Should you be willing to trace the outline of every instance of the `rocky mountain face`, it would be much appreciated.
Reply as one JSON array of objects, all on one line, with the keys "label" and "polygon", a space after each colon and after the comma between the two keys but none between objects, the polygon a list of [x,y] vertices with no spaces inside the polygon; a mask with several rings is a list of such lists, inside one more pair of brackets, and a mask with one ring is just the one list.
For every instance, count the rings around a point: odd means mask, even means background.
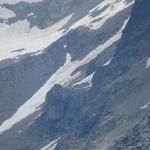
[{"label": "rocky mountain face", "polygon": [[[115,8],[114,11],[114,15],[108,14],[108,17],[101,22],[103,28],[98,28],[90,31],[88,26],[92,26],[93,22],[97,25],[99,25],[97,20],[102,18],[100,17],[107,15],[109,9],[115,4],[109,2],[102,4],[103,7],[99,9],[95,6],[99,6],[102,1],[100,0],[96,0],[92,1],[84,1],[81,3],[77,1],[61,1],[57,3],[57,7],[61,7],[61,4],[68,5],[70,12],[64,10],[65,16],[72,14],[70,18],[66,24],[61,21],[55,21],[54,27],[48,27],[44,29],[35,29],[38,28],[44,28],[37,24],[49,20],[47,19],[37,14],[35,8],[40,12],[37,12],[46,16],[52,13],[47,12],[43,12],[42,10],[51,9],[51,7],[56,5],[56,1],[45,1],[33,3],[29,3],[20,1],[19,3],[15,3],[10,2],[7,4],[4,3],[2,6],[15,12],[17,16],[6,19],[1,19],[2,22],[1,25],[2,26],[1,31],[4,35],[2,38],[1,49],[6,51],[2,52],[2,57],[4,52],[10,51],[10,54],[5,54],[1,61],[0,66],[0,72],[1,78],[0,85],[2,90],[0,92],[1,101],[0,102],[2,107],[0,110],[1,115],[0,118],[1,122],[2,122],[14,114],[19,107],[20,106],[33,96],[36,91],[48,80],[65,61],[66,54],[67,52],[71,54],[72,60],[80,59],[84,58],[87,54],[98,46],[102,44],[106,41],[119,30],[124,22],[128,17],[130,13],[131,7],[130,5],[122,9],[116,4],[117,13],[115,15]],[[104,56],[101,64],[103,64],[107,61],[112,57],[115,45],[115,41],[112,46]],[[39,20],[35,20],[36,26],[32,25],[32,23],[28,17],[32,12]],[[50,31],[52,30],[56,31],[57,27],[60,31],[62,27],[61,35],[57,35],[60,33]],[[45,48],[43,53],[36,55],[44,46]],[[5,44],[10,37],[7,35],[11,35],[10,42],[9,44]],[[104,14],[99,17],[99,13],[104,10]],[[58,15],[63,13],[59,12],[54,12]],[[110,26],[111,21],[114,20],[112,25]],[[88,15],[91,16],[88,22]],[[36,47],[37,51],[32,51]],[[21,9],[21,12],[16,10],[17,9]],[[17,43],[18,39],[21,43]],[[11,57],[16,56],[15,59]],[[124,4],[124,1],[120,2]],[[37,5],[40,5],[39,9]],[[59,18],[63,19],[63,16]],[[11,21],[12,18],[15,21]],[[67,32],[63,31],[67,29]],[[29,52],[28,49],[32,49]],[[110,7],[105,7],[108,5]],[[92,8],[93,10],[89,12]],[[26,17],[22,18],[21,16]],[[30,29],[28,26],[29,23]],[[49,8],[48,6],[52,6]],[[22,22],[20,25],[20,21]],[[51,18],[48,19],[52,20]]]},{"label": "rocky mountain face", "polygon": [[126,149],[124,150],[132,149],[134,150],[139,149],[146,150],[150,148],[149,133],[150,135],[149,130],[150,121],[149,123],[150,120],[149,115],[148,113],[136,126],[123,137],[117,141],[116,142],[114,145],[113,149],[119,150],[120,149]]},{"label": "rocky mountain face", "polygon": [[[149,0],[136,0],[131,13],[133,1],[129,0],[114,0],[110,2],[109,0],[82,0],[60,0],[58,1],[40,0],[32,3],[27,1],[0,3],[3,8],[7,8],[14,12],[16,16],[5,19],[1,19],[1,25],[7,25],[7,31],[12,31],[11,26],[18,23],[21,20],[26,20],[30,25],[30,29],[19,36],[20,40],[36,36],[32,43],[27,42],[28,47],[24,47],[22,43],[16,46],[11,46],[16,48],[15,57],[8,58],[0,60],[0,123],[0,145],[2,150],[8,150],[12,149],[19,150],[117,150],[139,150],[149,150],[149,110],[150,66],[150,49],[150,34],[149,30],[150,24],[150,4]],[[37,51],[28,51],[31,47],[31,50],[37,45],[37,40],[40,48],[45,47]],[[12,38],[18,36],[18,27],[16,31],[11,32]],[[46,41],[40,43],[39,39],[48,41],[45,45],[41,45]],[[22,48],[20,53],[17,48]]]},{"label": "rocky mountain face", "polygon": [[[8,18],[8,23],[14,23],[19,20],[22,20],[27,19],[30,23],[31,26],[37,26],[41,28],[43,28],[47,27],[52,24],[61,19],[67,15],[74,13],[75,17],[73,19],[78,20],[76,19],[84,16],[82,15],[86,15],[89,9],[91,9],[102,1],[94,0],[93,1],[92,3],[90,0],[85,1],[85,0],[80,1],[78,0],[57,0],[59,1],[51,0],[52,1],[46,0],[38,0],[34,2],[34,0],[30,2],[30,1],[23,0],[15,1],[15,0],[11,2],[10,1],[8,2],[6,1],[2,2],[2,6],[7,8],[11,10],[16,14],[14,17]],[[1,18],[1,22],[5,21],[5,18]]]}]

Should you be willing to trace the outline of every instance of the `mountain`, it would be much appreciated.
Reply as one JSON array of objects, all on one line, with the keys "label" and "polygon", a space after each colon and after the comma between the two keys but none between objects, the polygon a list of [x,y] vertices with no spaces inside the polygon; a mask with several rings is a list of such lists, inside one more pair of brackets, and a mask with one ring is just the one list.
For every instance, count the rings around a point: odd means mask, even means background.
[{"label": "mountain", "polygon": [[150,2],[147,0],[136,0],[135,3],[131,0],[64,0],[29,0],[12,0],[14,1],[5,0],[0,2],[0,30],[1,34],[0,40],[0,92],[0,145],[2,150],[97,150],[126,150],[130,149],[134,150],[138,149],[149,150],[149,110],[150,64],[150,37],[149,27],[150,25]]}]

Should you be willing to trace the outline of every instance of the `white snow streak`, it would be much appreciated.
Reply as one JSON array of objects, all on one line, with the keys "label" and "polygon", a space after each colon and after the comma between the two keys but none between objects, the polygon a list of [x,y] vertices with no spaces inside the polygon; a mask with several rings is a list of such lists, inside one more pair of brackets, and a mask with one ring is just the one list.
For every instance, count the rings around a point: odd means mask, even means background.
[{"label": "white snow streak", "polygon": [[141,111],[142,110],[146,109],[150,107],[150,102],[148,102],[148,103],[140,107]]},{"label": "white snow streak", "polygon": [[150,66],[150,58],[148,58],[146,62],[146,68],[149,68]]},{"label": "white snow streak", "polygon": [[108,60],[103,66],[106,66],[110,64],[112,60],[112,58]]},{"label": "white snow streak", "polygon": [[88,63],[107,48],[111,46],[112,44],[116,42],[120,39],[122,35],[122,31],[125,27],[128,20],[126,20],[122,28],[113,36],[103,44],[98,47],[89,53],[86,57],[81,60],[79,60],[71,61],[71,57],[68,53],[67,55],[66,58],[66,63],[57,70],[43,86],[25,103],[20,107],[14,115],[7,120],[3,122],[0,126],[0,132],[1,134],[5,131],[11,128],[16,124],[30,115],[37,111],[43,103],[44,103],[47,92],[57,83],[63,85],[67,83],[71,80],[72,80],[72,76],[71,75],[75,69],[76,70],[79,67]]},{"label": "white snow streak", "polygon": [[45,146],[41,149],[39,150],[54,150],[56,148],[57,144],[57,142],[61,139],[59,138],[56,140],[51,142],[47,145]]},{"label": "white snow streak", "polygon": [[92,86],[92,80],[94,73],[91,74],[85,78],[78,82],[73,85],[73,86],[80,85],[87,83],[89,87]]},{"label": "white snow streak", "polygon": [[16,4],[21,2],[34,3],[35,3],[43,1],[44,0],[0,0],[0,4],[13,4],[11,5]]},{"label": "white snow streak", "polygon": [[32,28],[30,28],[30,23],[26,20],[19,21],[10,25],[5,23],[1,23],[0,26],[0,35],[1,33],[0,40],[0,60],[8,58],[13,58],[18,56],[23,55],[27,53],[37,53],[38,51],[38,54],[47,47],[65,34],[64,31],[65,30],[58,30],[61,28],[67,23],[72,16],[72,14],[59,21],[53,25],[49,27],[42,30],[35,26]]},{"label": "white snow streak", "polygon": [[[135,2],[133,1],[127,4],[126,0],[105,0],[93,9],[90,11],[88,12],[90,13],[75,23],[72,27],[73,29],[78,27],[81,26],[85,26],[91,29],[92,30],[96,30],[103,26],[105,22],[109,19],[114,16],[121,11],[127,8],[133,4]],[[107,6],[108,6],[104,11],[97,16],[95,17],[92,16],[92,13],[96,10],[100,10],[106,7]]]}]

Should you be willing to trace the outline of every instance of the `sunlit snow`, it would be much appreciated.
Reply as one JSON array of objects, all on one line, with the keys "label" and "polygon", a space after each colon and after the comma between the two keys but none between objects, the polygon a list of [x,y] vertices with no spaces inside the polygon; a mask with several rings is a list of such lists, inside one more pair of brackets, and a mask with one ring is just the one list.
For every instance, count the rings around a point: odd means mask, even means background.
[{"label": "sunlit snow", "polygon": [[[71,26],[65,33],[64,30],[58,30],[60,29],[67,23],[72,16],[73,14],[70,15],[51,26],[42,30],[43,29],[40,29],[36,26],[30,28],[30,23],[25,19],[26,20],[21,20],[9,25],[10,24],[4,23],[0,23],[0,34],[1,32],[0,41],[0,61],[4,59],[11,58],[16,58],[16,59],[25,54],[31,53],[34,54],[39,54],[46,48],[51,44],[57,40],[72,29],[82,26],[84,26],[88,27],[93,30],[97,30],[99,28],[109,19],[114,16],[121,11],[125,9],[133,4],[133,1],[129,3],[126,2],[126,0],[105,0],[102,2],[97,6],[93,9],[89,11],[88,15],[82,18]],[[10,10],[8,10],[5,8],[2,9],[0,6],[0,12],[3,10],[3,11],[0,15],[0,17],[4,18],[8,18],[16,15]],[[0,4],[6,3],[13,4],[23,1],[23,0],[0,0]],[[98,15],[94,17],[92,16],[92,12],[100,10],[106,7],[107,6],[108,6],[105,10]],[[37,2],[41,0],[24,0],[26,2],[32,3],[33,2]],[[35,14],[31,13],[30,12],[29,16]],[[64,48],[66,48],[66,45],[64,45]]]},{"label": "sunlit snow", "polygon": [[102,65],[105,66],[106,66],[110,64],[112,60],[112,58],[110,59],[104,64]]},{"label": "sunlit snow", "polygon": [[1,32],[0,41],[0,60],[2,60],[8,58],[12,58],[16,57],[16,58],[21,55],[23,55],[27,53],[35,53],[39,52],[43,50],[47,47],[65,34],[64,31],[65,30],[58,30],[62,27],[67,23],[72,16],[72,14],[59,21],[53,25],[49,27],[42,30],[35,26],[32,28],[30,28],[30,23],[26,20],[22,20],[17,22],[10,25],[5,23],[0,23],[0,34]]}]

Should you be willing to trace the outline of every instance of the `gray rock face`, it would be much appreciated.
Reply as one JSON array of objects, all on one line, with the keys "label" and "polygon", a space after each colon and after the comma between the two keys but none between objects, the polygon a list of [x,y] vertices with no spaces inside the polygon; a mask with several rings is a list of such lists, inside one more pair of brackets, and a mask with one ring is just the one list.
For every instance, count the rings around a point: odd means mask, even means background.
[{"label": "gray rock face", "polygon": [[[113,60],[111,61],[110,65],[98,68],[97,69],[93,79],[93,85],[85,101],[80,110],[80,114],[71,130],[72,134],[70,136],[70,129],[63,134],[65,136],[57,145],[56,149],[119,149],[134,149],[132,150],[140,149],[149,150],[149,134],[148,130],[149,126],[149,115],[145,117],[145,113],[148,114],[150,113],[146,110],[140,110],[141,106],[146,103],[150,96],[148,90],[150,86],[150,71],[145,68],[147,58],[150,56],[148,46],[149,48],[149,34],[148,30],[145,35],[145,29],[149,23],[149,14],[147,17],[147,12],[149,9],[149,1],[140,1],[136,1],[129,23],[126,28],[123,36],[117,47]],[[128,130],[132,130],[123,139],[115,143],[113,148],[108,146],[110,145],[118,138],[127,133]],[[138,17],[143,18],[143,22],[139,22],[137,18],[137,11],[139,12]],[[145,13],[140,11],[145,5]],[[60,107],[64,106],[64,102],[60,101],[63,102]],[[53,107],[53,104],[49,105]],[[144,116],[144,118],[141,122],[141,120]],[[78,132],[75,130],[78,129]],[[62,116],[59,118],[63,118]]]},{"label": "gray rock face", "polygon": [[74,119],[79,110],[83,102],[84,97],[81,93],[81,92],[73,90],[73,88],[70,92],[69,89],[66,89],[64,88],[60,85],[55,85],[50,91],[47,95],[46,101],[43,107],[43,116],[50,120],[63,120],[71,118]]},{"label": "gray rock face", "polygon": [[[83,71],[85,76],[95,72],[92,82],[92,87],[89,89],[75,88],[71,88],[71,84],[64,88],[60,85],[56,85],[48,92],[45,103],[41,111],[41,116],[35,120],[33,124],[23,130],[21,134],[17,134],[12,130],[4,134],[0,137],[0,144],[3,150],[8,150],[12,149],[21,150],[38,150],[48,143],[60,137],[55,150],[91,150],[102,149],[106,150],[125,149],[137,149],[148,150],[149,146],[149,132],[144,133],[149,129],[149,117],[142,118],[149,113],[146,109],[141,111],[140,107],[149,102],[150,74],[149,68],[145,69],[146,61],[150,56],[149,46],[150,40],[150,33],[148,29],[150,24],[149,6],[149,0],[137,0],[133,9],[129,22],[117,47],[115,43],[105,51],[99,55],[94,60],[83,66],[78,68],[74,72]],[[0,70],[0,101],[0,121],[2,122],[10,116],[44,84],[58,68],[64,64],[67,51],[72,55],[72,60],[80,60],[86,56],[89,52],[105,42],[118,31],[130,14],[131,7],[120,12],[111,18],[98,30],[90,30],[85,27],[80,27],[72,30],[47,48],[42,54],[35,56],[26,55],[16,63],[12,62],[7,65],[4,63]],[[28,19],[33,27],[36,23],[40,28],[44,28],[71,13],[75,13],[72,18],[64,28],[66,28],[74,22],[86,15],[89,10],[102,1],[100,0],[88,1],[70,0],[49,1],[45,0],[44,2],[34,4],[20,3],[14,6],[5,5],[9,8],[13,10],[18,14],[16,18],[12,18],[9,22],[9,24],[21,19],[25,19],[27,15],[32,11],[39,17],[34,19],[30,15]],[[112,57],[113,58],[109,65],[101,66]],[[24,7],[21,14],[19,5]],[[96,12],[91,15],[97,15],[101,12]],[[67,48],[63,48],[66,43]],[[6,139],[11,142],[6,143]],[[147,140],[142,141],[143,138]]]},{"label": "gray rock face", "polygon": [[[1,5],[15,12],[16,13],[16,17],[11,18],[7,20],[7,21],[9,24],[14,23],[19,20],[22,20],[27,19],[30,23],[31,27],[36,25],[37,26],[40,28],[45,28],[68,15],[73,13],[74,14],[74,18],[73,19],[70,23],[76,21],[87,14],[88,11],[101,2],[101,0],[93,0],[92,2],[89,0],[82,0],[82,2],[78,0],[56,0],[58,1],[53,0],[49,1],[50,0],[43,0],[43,1],[36,3],[31,3],[21,2],[13,5],[7,4],[5,4]],[[1,19],[0,18],[0,22],[2,22],[5,20]]]}]

